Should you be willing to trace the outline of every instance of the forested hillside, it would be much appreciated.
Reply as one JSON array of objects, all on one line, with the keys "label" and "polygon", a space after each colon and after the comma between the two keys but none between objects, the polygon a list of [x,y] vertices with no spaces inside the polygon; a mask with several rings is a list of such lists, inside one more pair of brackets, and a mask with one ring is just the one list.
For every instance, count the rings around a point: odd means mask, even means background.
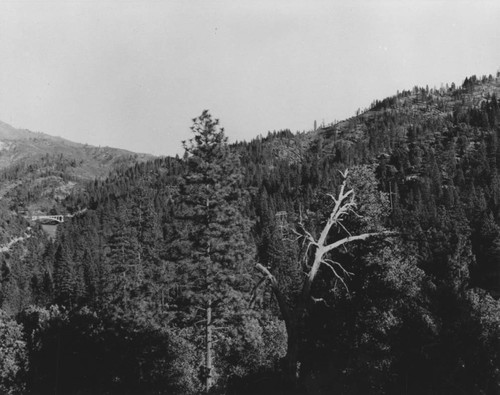
[{"label": "forested hillside", "polygon": [[0,121],[0,197],[9,203],[10,208],[17,212],[28,212],[36,214],[48,214],[50,210],[63,211],[64,207],[59,203],[74,190],[80,190],[86,182],[104,178],[111,172],[121,167],[129,167],[135,163],[154,158],[150,155],[138,154],[123,150],[107,147],[97,147],[72,142],[59,137],[55,137],[42,133],[37,133],[22,129],[17,129]]},{"label": "forested hillside", "polygon": [[416,87],[372,104],[370,108],[343,122],[306,133],[274,132],[265,137],[229,146],[222,127],[207,111],[193,120],[192,140],[184,143],[184,158],[160,158],[117,168],[109,177],[95,181],[59,200],[67,212],[88,209],[59,226],[54,242],[11,210],[22,206],[27,198],[19,194],[15,205],[1,207],[0,228],[21,239],[7,247],[13,237],[1,237],[0,336],[5,357],[0,364],[0,391],[44,393],[222,393],[457,394],[496,394],[500,389],[500,120],[500,75],[493,76],[469,77],[462,84],[433,89]]}]

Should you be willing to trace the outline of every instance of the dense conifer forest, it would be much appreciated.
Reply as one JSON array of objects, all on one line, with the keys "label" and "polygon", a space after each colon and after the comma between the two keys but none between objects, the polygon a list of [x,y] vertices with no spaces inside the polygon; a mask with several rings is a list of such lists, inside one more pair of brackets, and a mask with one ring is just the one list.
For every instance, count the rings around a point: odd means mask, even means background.
[{"label": "dense conifer forest", "polygon": [[[417,87],[377,102],[350,119],[302,133],[279,130],[251,141],[229,145],[222,124],[208,111],[193,119],[192,139],[184,143],[184,157],[165,157],[117,168],[109,177],[89,182],[56,204],[53,212],[77,213],[58,227],[54,240],[20,214],[19,208],[44,194],[42,188],[24,193],[19,185],[14,199],[0,200],[0,392],[44,394],[293,394],[498,394],[500,386],[500,76],[467,77],[462,84],[429,89]],[[26,168],[0,173],[0,180],[13,179]]]}]

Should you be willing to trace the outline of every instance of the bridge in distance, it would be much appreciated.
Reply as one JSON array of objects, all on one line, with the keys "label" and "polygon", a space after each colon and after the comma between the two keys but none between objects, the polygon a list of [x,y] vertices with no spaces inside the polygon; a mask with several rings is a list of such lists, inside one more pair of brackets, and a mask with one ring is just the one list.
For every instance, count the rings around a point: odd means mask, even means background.
[{"label": "bridge in distance", "polygon": [[60,223],[64,223],[64,219],[67,218],[71,218],[77,215],[84,213],[88,209],[83,209],[73,214],[59,215],[33,215],[26,218],[31,218],[32,221],[54,221]]}]

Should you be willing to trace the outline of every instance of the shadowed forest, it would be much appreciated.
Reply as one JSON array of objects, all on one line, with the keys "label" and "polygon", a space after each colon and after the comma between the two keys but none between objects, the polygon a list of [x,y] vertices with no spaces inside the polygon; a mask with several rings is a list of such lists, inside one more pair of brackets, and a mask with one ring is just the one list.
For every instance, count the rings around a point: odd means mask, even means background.
[{"label": "shadowed forest", "polygon": [[[192,139],[184,142],[185,156],[159,158],[121,167],[105,179],[94,180],[57,203],[56,212],[81,213],[58,225],[55,238],[49,238],[42,228],[19,215],[26,201],[36,199],[43,191],[19,186],[13,198],[0,201],[0,244],[6,246],[14,233],[21,238],[0,251],[0,392],[44,394],[197,394],[498,394],[500,390],[500,112],[500,76],[468,77],[462,84],[433,89],[417,87],[377,102],[348,120],[295,134],[283,129],[251,141],[229,145],[221,123],[208,110],[192,120]],[[0,172],[0,180],[12,180],[30,169],[18,168]],[[53,170],[63,174],[72,162],[63,157]]]}]

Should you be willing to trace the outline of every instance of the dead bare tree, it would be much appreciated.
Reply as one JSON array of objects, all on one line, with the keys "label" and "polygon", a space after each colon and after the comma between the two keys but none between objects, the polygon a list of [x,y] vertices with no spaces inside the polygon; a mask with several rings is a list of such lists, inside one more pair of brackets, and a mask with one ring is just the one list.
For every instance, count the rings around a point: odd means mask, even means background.
[{"label": "dead bare tree", "polygon": [[[254,290],[256,293],[259,286],[266,282],[270,283],[274,295],[276,299],[282,316],[285,322],[288,338],[287,342],[286,371],[289,380],[295,382],[298,376],[297,367],[299,347],[299,325],[305,315],[308,305],[312,302],[322,301],[322,298],[313,298],[311,294],[311,288],[321,266],[327,267],[340,282],[347,288],[345,279],[351,274],[340,263],[330,259],[330,253],[340,247],[353,242],[363,240],[375,236],[394,233],[387,231],[351,235],[342,222],[350,214],[360,216],[355,212],[356,206],[355,195],[353,189],[346,189],[348,170],[341,174],[343,179],[338,196],[329,195],[334,202],[334,206],[323,229],[317,239],[306,228],[301,217],[299,223],[299,230],[294,232],[307,243],[304,263],[305,275],[298,303],[293,309],[289,306],[277,279],[267,267],[260,263],[256,263],[256,269],[263,275]],[[329,237],[332,228],[341,229],[348,235],[333,242]],[[309,252],[314,250],[314,254]]]}]

